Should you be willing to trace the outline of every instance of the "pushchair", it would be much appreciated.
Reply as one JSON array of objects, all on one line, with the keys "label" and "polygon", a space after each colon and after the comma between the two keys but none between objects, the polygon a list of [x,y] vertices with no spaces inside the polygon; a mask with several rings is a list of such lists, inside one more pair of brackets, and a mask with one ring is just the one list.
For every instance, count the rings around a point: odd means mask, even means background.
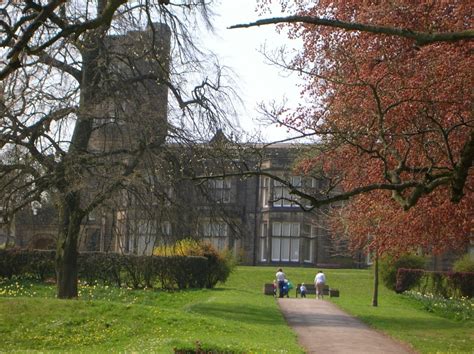
[{"label": "pushchair", "polygon": [[289,298],[289,290],[293,288],[293,287],[290,281],[286,279],[285,280],[282,289],[282,296],[285,297]]}]

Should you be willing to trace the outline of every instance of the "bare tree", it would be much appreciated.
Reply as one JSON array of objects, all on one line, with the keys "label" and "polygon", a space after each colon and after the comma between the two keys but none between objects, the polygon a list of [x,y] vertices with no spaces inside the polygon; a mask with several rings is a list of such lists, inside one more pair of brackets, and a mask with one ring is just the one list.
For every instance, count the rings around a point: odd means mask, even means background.
[{"label": "bare tree", "polygon": [[[45,194],[50,195],[59,212],[60,227],[58,231],[57,264],[58,298],[77,298],[77,249],[81,223],[88,214],[122,190],[131,189],[147,168],[160,168],[152,163],[168,143],[185,144],[203,140],[218,126],[226,125],[225,110],[229,92],[224,85],[225,77],[217,64],[210,67],[193,34],[195,23],[209,24],[208,0],[174,2],[142,0],[130,2],[123,0],[52,1],[7,1],[0,10],[2,15],[0,25],[4,34],[1,39],[2,66],[0,76],[4,80],[1,104],[0,150],[15,150],[17,159],[1,161],[0,170],[1,202],[8,217],[33,201],[41,201]],[[168,89],[173,99],[167,110]]]}]

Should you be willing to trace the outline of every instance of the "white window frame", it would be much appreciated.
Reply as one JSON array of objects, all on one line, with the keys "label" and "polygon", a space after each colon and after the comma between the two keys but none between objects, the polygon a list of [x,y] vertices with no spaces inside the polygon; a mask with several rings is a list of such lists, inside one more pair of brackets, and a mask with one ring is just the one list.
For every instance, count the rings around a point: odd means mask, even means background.
[{"label": "white window frame", "polygon": [[231,199],[231,190],[232,184],[230,178],[222,178],[218,179],[212,179],[207,182],[211,190],[212,196],[216,203],[230,203]]},{"label": "white window frame", "polygon": [[310,228],[310,233],[309,237],[304,238],[309,244],[309,249],[307,253],[309,256],[309,260],[306,256],[306,252],[304,250],[303,253],[303,262],[308,263],[313,263],[314,261],[314,249],[318,233],[319,228],[317,226],[311,225]]},{"label": "white window frame", "polygon": [[169,221],[165,221],[161,223],[161,231],[162,235],[166,237],[171,236],[171,223]]},{"label": "white window frame", "polygon": [[[299,205],[293,202],[299,200],[299,197],[294,196],[290,194],[290,190],[282,183],[278,181],[274,180],[273,187],[273,194],[272,199],[274,200],[273,205],[275,207],[298,207]],[[302,188],[302,176],[290,176],[290,184],[297,188]]]},{"label": "white window frame", "polygon": [[[272,225],[272,248],[271,261],[298,262],[300,258],[300,253],[299,249],[300,243],[301,227],[299,223],[285,222],[274,222]],[[288,247],[281,247],[286,245]]]},{"label": "white window frame", "polygon": [[267,255],[268,235],[268,224],[269,223],[265,222],[261,224],[260,243],[260,259],[263,263],[267,261]]},{"label": "white window frame", "polygon": [[201,223],[202,233],[202,239],[209,242],[215,246],[218,251],[223,250],[227,248],[229,239],[229,229],[228,224],[222,221],[205,221]]},{"label": "white window frame", "polygon": [[264,207],[268,207],[269,203],[270,195],[270,178],[268,177],[262,177],[262,206]]}]

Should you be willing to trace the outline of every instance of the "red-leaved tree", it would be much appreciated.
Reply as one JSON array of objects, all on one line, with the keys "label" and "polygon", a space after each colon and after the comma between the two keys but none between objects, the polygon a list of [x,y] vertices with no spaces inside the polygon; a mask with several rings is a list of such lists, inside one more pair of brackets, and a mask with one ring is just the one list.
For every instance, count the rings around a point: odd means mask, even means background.
[{"label": "red-leaved tree", "polygon": [[[392,197],[405,209],[413,207],[422,198],[437,190],[457,204],[472,188],[472,161],[474,157],[474,138],[472,108],[472,52],[471,7],[468,1],[460,0],[448,3],[435,1],[412,2],[407,0],[395,2],[363,1],[335,1],[279,0],[283,8],[294,16],[261,20],[252,24],[235,26],[244,27],[273,23],[287,23],[290,37],[302,39],[303,50],[291,60],[282,57],[274,57],[274,63],[298,72],[307,80],[300,93],[306,102],[291,115],[284,110],[268,110],[269,116],[306,136],[320,137],[319,152],[304,160],[300,167],[307,172],[323,167],[318,171],[331,181],[331,191],[338,190],[325,198],[309,198],[315,207],[330,202],[349,198],[360,193],[382,190],[390,191]],[[262,8],[275,0],[261,0]]]},{"label": "red-leaved tree", "polygon": [[416,207],[401,213],[398,205],[380,192],[367,195],[361,195],[355,198],[334,216],[332,224],[334,228],[341,229],[339,234],[350,235],[350,250],[382,255],[387,254],[397,257],[398,255],[420,250],[427,253],[438,254],[448,251],[454,251],[463,252],[468,242],[467,236],[474,226],[472,211],[473,197],[472,192],[456,205],[447,200],[441,192],[435,192],[419,201]]},{"label": "red-leaved tree", "polygon": [[305,102],[294,112],[271,108],[266,112],[273,120],[299,132],[303,137],[316,136],[318,140],[314,153],[301,159],[298,168],[300,172],[329,180],[327,195],[307,196],[315,207],[331,202],[356,197],[338,213],[355,249],[363,249],[377,256],[388,252],[397,254],[422,248],[432,253],[464,249],[473,226],[474,205],[472,164],[474,157],[473,81],[472,4],[465,0],[447,2],[432,0],[415,2],[408,0],[393,1],[261,0],[262,10],[268,9],[270,3],[279,3],[289,16],[266,19],[237,27],[276,24],[287,28],[290,38],[299,38],[303,44],[302,51],[289,60],[283,53],[272,57],[273,63],[298,73],[306,79],[300,94]]}]

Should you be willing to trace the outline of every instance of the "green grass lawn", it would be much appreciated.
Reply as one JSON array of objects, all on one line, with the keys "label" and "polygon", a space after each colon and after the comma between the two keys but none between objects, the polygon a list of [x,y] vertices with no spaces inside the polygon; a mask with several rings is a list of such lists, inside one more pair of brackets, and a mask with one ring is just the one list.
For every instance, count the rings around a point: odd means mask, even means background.
[{"label": "green grass lawn", "polygon": [[[170,293],[156,290],[136,290],[96,287],[82,287],[79,300],[55,300],[53,286],[21,284],[0,284],[0,351],[22,351],[33,350],[42,351],[143,352],[147,351],[162,352],[173,352],[174,348],[195,348],[198,341],[203,349],[253,353],[275,352],[302,353],[302,349],[297,345],[296,336],[287,326],[273,298],[261,295],[262,285],[256,281],[242,286],[238,286],[248,269],[243,268],[236,271],[226,285],[212,290],[193,290]],[[258,271],[266,275],[268,269]]]},{"label": "green grass lawn", "polygon": [[[297,343],[294,333],[286,326],[273,297],[261,295],[263,283],[272,281],[276,270],[272,267],[238,267],[227,283],[211,290],[191,290],[172,293],[155,290],[143,290],[139,291],[98,286],[94,287],[82,287],[79,300],[54,300],[54,287],[45,285],[25,283],[0,283],[0,351],[43,351],[140,352],[149,351],[170,353],[175,348],[195,348],[198,341],[203,349],[252,353],[284,352],[293,353],[303,352]],[[459,322],[439,317],[423,310],[415,301],[380,288],[379,308],[371,307],[372,279],[370,272],[365,270],[326,270],[329,286],[340,289],[341,297],[330,299],[337,305],[375,327],[402,341],[409,343],[419,352],[472,352],[474,341],[472,321]],[[307,268],[283,268],[292,283],[306,282],[311,284],[316,270]],[[293,288],[291,297],[296,296]],[[301,301],[313,301],[309,298]]]}]

